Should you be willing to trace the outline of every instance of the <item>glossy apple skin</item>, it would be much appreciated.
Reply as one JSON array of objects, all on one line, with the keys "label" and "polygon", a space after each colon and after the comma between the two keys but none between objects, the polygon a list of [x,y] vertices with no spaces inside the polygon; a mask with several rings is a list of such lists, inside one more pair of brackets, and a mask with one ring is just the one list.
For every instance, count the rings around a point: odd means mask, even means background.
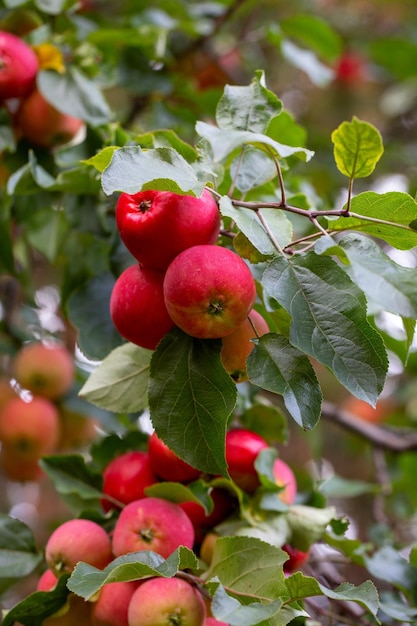
[{"label": "glossy apple skin", "polygon": [[269,328],[267,323],[260,313],[253,308],[242,324],[237,327],[236,330],[222,339],[221,359],[224,367],[236,383],[246,382],[248,379],[246,368],[246,362],[247,358],[252,351],[255,345],[253,340],[269,332]]},{"label": "glossy apple skin", "polygon": [[186,581],[177,577],[169,578],[160,577],[147,580],[140,585],[133,595],[128,609],[128,620],[129,626],[170,626],[175,623],[184,626],[203,626],[206,616],[206,610],[204,602],[198,590]]},{"label": "glossy apple skin", "polygon": [[122,337],[134,344],[153,351],[165,334],[175,326],[167,310],[164,299],[163,288],[164,274],[159,270],[144,268],[138,264],[134,264],[123,271],[116,281],[111,294],[110,303],[110,314],[114,325]]},{"label": "glossy apple skin", "polygon": [[19,37],[8,32],[0,31],[0,101],[12,98],[22,98],[28,95],[34,86],[39,66],[37,57],[35,53],[29,45]]},{"label": "glossy apple skin", "polygon": [[7,403],[0,412],[0,440],[7,449],[15,454],[18,460],[36,461],[44,454],[53,452],[59,439],[59,415],[56,407],[49,399],[35,396],[29,401],[25,401],[17,395]]},{"label": "glossy apple skin", "polygon": [[101,589],[100,594],[97,601],[93,603],[92,616],[92,626],[129,626],[128,621],[128,607],[133,594],[138,587],[138,583],[133,580],[128,582],[114,582],[105,584]]},{"label": "glossy apple skin", "polygon": [[87,519],[75,518],[63,523],[55,529],[49,537],[45,547],[45,559],[50,569],[58,576],[63,573],[71,572],[79,561],[83,561],[100,569],[104,568],[113,558],[110,538],[105,529],[95,522]]},{"label": "glossy apple skin", "polygon": [[272,471],[277,484],[284,488],[278,494],[279,498],[284,502],[289,505],[293,504],[295,501],[297,493],[297,482],[294,473],[288,464],[278,457],[274,462]]},{"label": "glossy apple skin", "polygon": [[185,483],[193,481],[198,479],[201,473],[198,469],[192,467],[181,459],[161,440],[154,431],[149,438],[148,443],[148,452],[150,465],[153,472],[160,478],[164,480],[169,481]]},{"label": "glossy apple skin", "polygon": [[211,616],[205,619],[203,626],[229,626],[228,624],[222,621],[217,620],[217,619]]},{"label": "glossy apple skin", "polygon": [[72,387],[75,377],[74,357],[63,345],[34,342],[23,346],[14,358],[12,367],[14,377],[21,387],[39,395],[55,400],[66,394]]},{"label": "glossy apple skin", "polygon": [[[158,479],[152,470],[150,465],[149,456],[146,452],[138,451],[129,451],[115,458],[108,464],[103,473],[103,493],[123,504],[127,504],[144,497],[146,487],[150,486],[158,482]],[[109,500],[103,499],[102,504],[103,508],[106,512],[117,506]]]},{"label": "glossy apple skin", "polygon": [[116,557],[134,551],[151,550],[166,558],[181,545],[192,549],[194,542],[194,529],[191,521],[179,505],[160,498],[146,497],[130,503],[124,507],[115,525],[112,540],[113,552]]},{"label": "glossy apple skin", "polygon": [[200,544],[209,530],[224,520],[235,508],[236,504],[235,500],[229,492],[215,486],[209,493],[213,500],[213,510],[207,515],[202,505],[192,501],[180,502],[179,505],[187,514],[193,525],[195,533],[195,543]]},{"label": "glossy apple skin", "polygon": [[176,325],[189,335],[199,338],[216,338],[223,337],[233,332],[245,319],[252,308],[256,297],[256,288],[254,279],[249,268],[240,256],[226,248],[214,245],[200,245],[189,248],[178,255],[169,266],[166,272],[163,287],[167,310]]},{"label": "glossy apple skin", "polygon": [[198,244],[211,244],[215,242],[219,234],[220,226],[220,215],[217,205],[209,191],[205,190],[200,198],[163,191],[147,190],[131,195],[124,192],[120,195],[116,208],[116,223],[122,240],[129,251],[143,266],[165,270],[174,258],[185,249]]},{"label": "glossy apple skin", "polygon": [[46,569],[39,578],[37,583],[36,590],[39,591],[49,591],[55,587],[58,581],[57,577],[51,569]]},{"label": "glossy apple skin", "polygon": [[67,143],[73,140],[77,134],[85,125],[82,120],[63,113],[59,111],[49,103],[37,89],[34,89],[21,103],[14,116],[14,126],[18,137],[23,136],[30,142],[37,146],[50,149]]},{"label": "glossy apple skin", "polygon": [[258,434],[250,430],[242,428],[236,428],[226,432],[226,459],[230,476],[235,483],[242,489],[248,493],[254,492],[256,488],[260,486],[260,482],[254,464],[259,452],[269,446],[267,442]]}]

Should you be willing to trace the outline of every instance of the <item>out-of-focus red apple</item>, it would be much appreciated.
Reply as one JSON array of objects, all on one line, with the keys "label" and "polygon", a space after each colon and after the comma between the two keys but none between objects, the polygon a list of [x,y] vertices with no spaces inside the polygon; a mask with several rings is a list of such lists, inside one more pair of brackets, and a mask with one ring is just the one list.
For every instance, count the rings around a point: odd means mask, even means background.
[{"label": "out-of-focus red apple", "polygon": [[39,90],[34,89],[20,104],[14,116],[14,126],[18,137],[24,137],[30,142],[38,146],[46,148],[53,148],[68,143],[73,140],[80,131],[84,128],[85,124],[83,120],[61,112],[46,100]]},{"label": "out-of-focus red apple", "polygon": [[196,502],[192,501],[180,502],[179,505],[187,514],[193,525],[195,533],[195,543],[200,544],[209,530],[224,520],[235,508],[236,502],[232,495],[226,490],[215,486],[209,493],[213,500],[213,509],[210,514],[206,514],[203,506]]},{"label": "out-of-focus red apple", "polygon": [[254,465],[256,459],[260,451],[268,447],[267,442],[259,435],[251,430],[240,428],[236,428],[228,431],[226,435],[226,459],[230,476],[235,483],[242,489],[251,494],[260,484],[257,472]]},{"label": "out-of-focus red apple", "polygon": [[279,498],[284,502],[289,505],[293,504],[295,500],[297,492],[297,482],[294,473],[288,464],[278,457],[274,462],[272,471],[276,482],[278,486],[282,487],[282,489],[278,494]]},{"label": "out-of-focus red apple", "polygon": [[93,603],[92,618],[92,626],[129,626],[128,619],[128,608],[133,594],[138,587],[138,583],[134,581],[116,582],[106,584],[102,587],[97,601]]},{"label": "out-of-focus red apple", "polygon": [[38,72],[38,61],[36,55],[30,46],[19,37],[9,32],[4,31],[0,31],[0,101],[13,98],[22,98],[28,95],[34,86],[37,72]]}]

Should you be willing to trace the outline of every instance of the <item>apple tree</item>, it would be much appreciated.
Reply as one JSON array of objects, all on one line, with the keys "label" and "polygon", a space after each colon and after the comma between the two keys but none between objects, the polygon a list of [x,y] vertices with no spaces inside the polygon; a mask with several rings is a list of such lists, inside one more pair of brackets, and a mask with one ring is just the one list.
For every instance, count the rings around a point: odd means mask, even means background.
[{"label": "apple tree", "polygon": [[[0,270],[0,466],[2,486],[0,525],[0,586],[4,625],[103,624],[141,626],[158,620],[158,603],[180,612],[168,589],[185,586],[182,618],[165,622],[185,625],[385,624],[416,623],[415,470],[417,270],[417,217],[414,131],[415,63],[417,23],[411,6],[386,4],[384,17],[377,2],[365,2],[366,13],[357,15],[358,2],[305,5],[297,0],[290,8],[264,1],[261,12],[251,1],[137,3],[125,0],[112,6],[100,0],[6,0],[0,3],[0,30],[11,47],[0,68],[1,125]],[[210,304],[210,322],[193,302],[212,281],[224,285],[236,262],[239,269],[220,296],[232,299],[241,316],[231,321],[221,298]],[[26,409],[39,396],[50,405],[52,428],[43,420],[30,430]],[[34,70],[19,83],[13,50],[24,48]],[[64,370],[51,357],[56,342],[71,356]],[[188,281],[182,295],[178,265],[184,254],[190,260],[183,274]],[[150,517],[129,535],[138,507]],[[45,352],[25,361],[24,350],[33,342]],[[153,524],[170,539],[154,542]],[[182,323],[191,308],[199,326]],[[147,601],[157,613],[144,622]],[[52,538],[60,558],[50,558]],[[151,223],[139,244],[144,221]],[[51,583],[39,582],[51,570]],[[222,260],[212,264],[213,249]]]}]

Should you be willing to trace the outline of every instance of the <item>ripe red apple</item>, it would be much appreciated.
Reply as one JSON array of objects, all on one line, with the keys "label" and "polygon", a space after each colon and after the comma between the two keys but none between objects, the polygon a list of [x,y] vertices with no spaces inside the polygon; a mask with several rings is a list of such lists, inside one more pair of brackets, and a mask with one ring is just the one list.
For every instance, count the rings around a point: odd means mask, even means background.
[{"label": "ripe red apple", "polygon": [[19,37],[11,33],[4,31],[0,31],[0,101],[12,98],[21,98],[27,96],[34,86],[37,72],[38,72],[38,60],[36,54],[28,44]]},{"label": "ripe red apple", "polygon": [[341,55],[336,64],[335,73],[336,71],[336,79],[341,83],[348,85],[352,85],[357,84],[365,80],[367,76],[366,66],[366,62],[363,56],[356,52],[346,51]]},{"label": "ripe red apple", "polygon": [[33,342],[23,346],[15,357],[12,365],[13,375],[20,386],[38,395],[55,400],[66,394],[72,386],[75,375],[74,358],[64,346],[59,344],[39,342]]},{"label": "ripe red apple", "polygon": [[252,308],[256,297],[256,288],[254,279],[249,268],[240,256],[226,248],[214,245],[197,245],[182,251],[170,264],[166,272],[163,286],[166,306],[173,321],[185,332],[192,336],[200,338],[214,338],[223,337],[234,331],[245,319]]},{"label": "ripe red apple", "polygon": [[194,531],[192,523],[187,515],[180,506],[174,503],[160,498],[146,497],[130,503],[122,510],[114,528],[112,543],[115,556],[120,556],[130,552],[142,550],[151,550],[166,558],[180,546],[183,545],[191,549],[194,543]]},{"label": "ripe red apple", "polygon": [[57,408],[51,401],[45,398],[35,396],[27,402],[17,395],[7,403],[0,413],[0,440],[10,453],[15,454],[18,461],[37,461],[42,455],[53,452],[59,439],[59,417]]},{"label": "ripe red apple", "polygon": [[257,472],[254,465],[256,459],[260,451],[268,447],[267,442],[258,434],[250,430],[242,428],[236,428],[226,432],[226,442],[225,446],[226,452],[226,460],[230,477],[240,488],[251,494],[260,484]]},{"label": "ripe red apple", "polygon": [[16,453],[15,449],[12,446],[2,443],[0,450],[0,467],[3,474],[8,480],[18,482],[36,482],[45,476],[39,464],[39,458],[31,459],[22,458],[22,456]]},{"label": "ripe red apple", "polygon": [[49,591],[55,587],[58,581],[57,577],[51,569],[46,569],[39,578],[36,587],[36,591]]},{"label": "ripe red apple", "polygon": [[133,594],[128,611],[128,620],[129,626],[170,626],[174,625],[183,626],[203,626],[206,615],[206,609],[202,597],[196,588],[185,580],[177,577],[169,578],[158,577],[144,581]]},{"label": "ripe red apple", "polygon": [[110,303],[110,312],[113,323],[120,334],[127,340],[146,349],[154,350],[165,334],[173,328],[174,324],[167,310],[164,299],[163,289],[164,273],[159,270],[141,267],[138,263],[123,271],[116,281],[111,294]]},{"label": "ripe red apple", "polygon": [[224,367],[236,383],[246,382],[248,379],[246,368],[246,361],[255,344],[252,340],[269,332],[269,328],[267,323],[260,313],[253,308],[247,318],[233,332],[222,339],[221,359]]},{"label": "ripe red apple", "polygon": [[193,525],[195,534],[195,543],[200,544],[209,530],[224,520],[235,508],[235,500],[227,490],[215,487],[211,490],[210,495],[213,500],[213,510],[208,515],[204,510],[203,506],[196,502],[190,501],[180,502],[179,505],[186,513],[190,519]]},{"label": "ripe red apple", "polygon": [[17,136],[19,137],[23,136],[30,142],[38,146],[46,148],[53,148],[67,143],[73,140],[85,125],[82,120],[59,111],[47,101],[41,93],[35,88],[20,104],[14,116],[14,124]]},{"label": "ripe red apple", "polygon": [[[130,451],[120,455],[114,459],[108,464],[103,473],[103,494],[108,496],[124,505],[144,497],[145,495],[144,491],[146,487],[156,483],[158,480],[151,468],[149,456],[146,452],[138,451]],[[106,512],[117,506],[110,500],[103,498],[102,503],[103,508]]]},{"label": "ripe red apple", "polygon": [[129,626],[128,621],[128,607],[134,592],[138,587],[137,581],[130,581],[128,582],[114,582],[106,584],[102,587],[97,601],[93,603],[92,618],[92,626]]},{"label": "ripe red apple", "polygon": [[198,469],[194,468],[178,457],[158,436],[154,431],[148,441],[148,452],[150,465],[154,473],[161,479],[169,481],[185,483],[198,479],[201,473]]},{"label": "ripe red apple", "polygon": [[289,505],[293,504],[295,500],[297,492],[297,482],[294,473],[288,464],[278,457],[274,462],[272,471],[277,485],[284,488],[278,493],[279,498],[284,502]]},{"label": "ripe red apple", "polygon": [[282,549],[289,555],[289,559],[284,563],[283,567],[284,573],[291,573],[300,568],[307,560],[309,556],[309,551],[302,551],[295,548],[289,544],[283,544]]},{"label": "ripe red apple", "polygon": [[72,571],[79,561],[83,561],[100,569],[104,568],[113,558],[110,538],[105,529],[95,522],[87,519],[75,518],[63,523],[54,530],[47,540],[45,548],[45,559],[50,569],[58,576],[63,573]]},{"label": "ripe red apple", "polygon": [[211,616],[205,619],[203,626],[229,626],[228,624],[222,621],[217,620],[217,619]]},{"label": "ripe red apple", "polygon": [[116,208],[116,223],[122,240],[130,252],[143,266],[165,270],[173,259],[183,250],[192,246],[200,244],[211,244],[215,242],[219,234],[220,226],[220,217],[217,205],[210,192],[205,190],[200,198],[187,195],[181,195],[166,191],[147,190],[131,195],[124,192],[120,195]]}]

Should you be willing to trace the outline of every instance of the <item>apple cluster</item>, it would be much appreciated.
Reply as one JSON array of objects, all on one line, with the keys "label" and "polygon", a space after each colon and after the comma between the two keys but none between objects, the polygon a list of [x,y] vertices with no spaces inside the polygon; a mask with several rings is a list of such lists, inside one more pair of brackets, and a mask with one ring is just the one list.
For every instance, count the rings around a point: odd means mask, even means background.
[{"label": "apple cluster", "polygon": [[253,307],[256,296],[256,285],[249,267],[241,257],[230,249],[216,244],[220,230],[220,217],[217,204],[209,190],[205,189],[200,198],[166,191],[147,190],[133,194],[121,193],[116,206],[116,223],[121,239],[136,261],[119,275],[112,291],[110,302],[110,313],[116,329],[127,340],[146,349],[154,350],[166,333],[176,326],[189,335],[201,339],[223,338],[222,360],[223,365],[237,383],[246,380],[246,358],[253,345],[250,339],[268,332],[268,324]]},{"label": "apple cluster", "polygon": [[24,345],[13,358],[10,367],[10,377],[0,378],[0,466],[7,479],[15,481],[30,481],[37,480],[43,475],[38,461],[45,455],[68,449],[76,449],[91,442],[96,435],[94,420],[87,416],[65,409],[61,399],[72,389],[75,376],[74,358],[64,345],[57,343],[36,341]]},{"label": "apple cluster", "polygon": [[77,118],[60,112],[49,102],[45,98],[36,85],[36,81],[39,70],[43,67],[43,51],[49,45],[34,47],[30,46],[23,38],[7,31],[0,31],[0,104],[7,109],[11,117],[11,122],[17,139],[24,138],[32,144],[49,149],[70,142],[84,126],[84,122]]},{"label": "apple cluster", "polygon": [[[47,568],[38,580],[37,591],[48,591],[54,588],[60,576],[71,573],[80,560],[99,569],[105,568],[114,558],[145,550],[154,552],[167,559],[180,545],[192,549],[200,557],[203,568],[210,564],[218,535],[215,528],[223,522],[239,515],[237,492],[238,487],[251,498],[261,485],[255,464],[258,454],[269,445],[257,432],[242,428],[233,428],[226,433],[226,457],[231,481],[210,485],[214,476],[207,476],[178,457],[154,432],[149,436],[145,450],[130,450],[120,453],[108,462],[103,472],[102,506],[108,520],[112,520],[111,528],[106,528],[95,520],[76,518],[63,522],[50,534],[45,547],[45,557]],[[87,602],[70,591],[64,610],[44,621],[44,626],[63,626],[77,622],[86,626],[168,626],[175,623],[193,626],[228,626],[212,617],[210,595],[205,591],[199,578],[188,572],[181,572],[172,578],[150,577],[129,581],[107,583]],[[290,506],[294,502],[297,491],[296,479],[290,467],[281,459],[275,459],[273,472],[278,488],[277,497]],[[179,483],[189,488],[197,481],[207,484],[214,508],[208,514],[198,500],[182,500],[172,483]],[[287,572],[297,569],[309,555],[284,544],[289,557],[286,566]],[[146,492],[151,487],[166,483],[175,501]]]}]

